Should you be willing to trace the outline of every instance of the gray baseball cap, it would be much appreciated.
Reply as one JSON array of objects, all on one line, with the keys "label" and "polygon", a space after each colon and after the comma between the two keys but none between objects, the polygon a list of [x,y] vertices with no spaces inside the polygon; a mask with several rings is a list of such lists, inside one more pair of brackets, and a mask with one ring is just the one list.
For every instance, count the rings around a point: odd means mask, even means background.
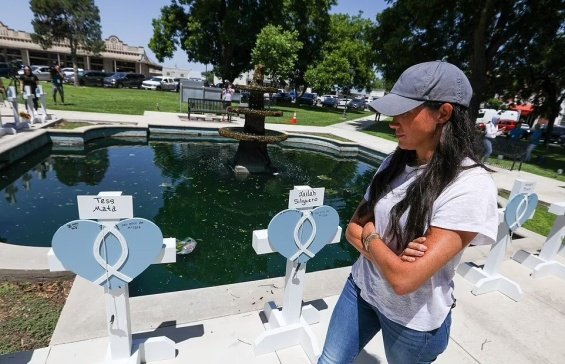
[{"label": "gray baseball cap", "polygon": [[452,103],[468,107],[471,100],[473,91],[468,79],[460,69],[452,64],[444,61],[435,61],[417,64],[410,67],[403,72],[395,84],[390,93],[381,98],[375,100],[369,104],[369,107],[384,115],[391,116],[395,116],[409,111],[421,105],[427,101],[434,101]]}]

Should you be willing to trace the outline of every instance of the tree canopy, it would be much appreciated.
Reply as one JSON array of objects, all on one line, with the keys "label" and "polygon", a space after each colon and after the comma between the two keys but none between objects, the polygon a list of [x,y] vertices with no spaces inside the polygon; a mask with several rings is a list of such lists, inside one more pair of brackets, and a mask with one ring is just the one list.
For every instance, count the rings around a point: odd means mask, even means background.
[{"label": "tree canopy", "polygon": [[258,34],[256,45],[252,52],[252,60],[253,64],[263,64],[265,67],[265,72],[275,84],[284,84],[285,81],[292,77],[298,57],[298,52],[302,47],[302,43],[297,40],[298,32],[283,31],[281,26],[268,25]]},{"label": "tree canopy", "polygon": [[333,14],[331,18],[331,25],[329,33],[329,39],[323,44],[322,60],[311,65],[306,75],[306,81],[316,88],[319,92],[329,92],[334,86],[350,88],[354,87],[360,89],[370,89],[376,79],[374,70],[375,54],[371,47],[370,37],[374,26],[373,22],[358,15],[353,17],[345,14]]},{"label": "tree canopy", "polygon": [[189,61],[213,65],[215,73],[225,80],[232,81],[242,73],[253,68],[251,61],[251,51],[256,43],[257,35],[267,25],[281,25],[285,31],[298,31],[298,39],[304,46],[298,53],[298,58],[293,77],[300,85],[309,64],[318,59],[329,28],[329,8],[337,2],[333,0],[287,0],[279,1],[257,0],[171,0],[171,5],[162,8],[160,17],[153,20],[153,36],[150,41],[149,46],[160,62],[173,56],[174,52],[179,48],[185,51]]},{"label": "tree canopy", "polygon": [[30,0],[30,8],[34,15],[32,23],[35,32],[31,35],[33,40],[37,42],[45,49],[49,48],[56,42],[67,42],[70,48],[71,59],[75,70],[75,84],[78,84],[78,77],[76,77],[76,72],[77,66],[76,62],[77,50],[80,48],[93,53],[98,53],[104,49],[104,43],[101,37],[102,32],[101,30],[99,9],[92,0]]},{"label": "tree canopy", "polygon": [[231,82],[243,72],[251,69],[251,51],[255,44],[257,35],[263,27],[270,23],[277,22],[281,18],[282,10],[282,3],[262,0],[172,0],[170,5],[162,8],[160,17],[153,20],[153,36],[149,43],[149,48],[153,51],[160,62],[167,58],[171,58],[178,47],[184,50],[189,61],[212,65],[215,73],[223,79]]},{"label": "tree canopy", "polygon": [[561,0],[458,0],[450,2],[448,7],[442,0],[428,0],[424,2],[417,0],[390,0],[391,6],[378,15],[373,44],[377,54],[377,66],[389,82],[396,80],[402,71],[412,64],[438,59],[444,59],[461,67],[469,76],[474,92],[472,107],[476,110],[480,102],[504,90],[518,90],[514,87],[502,86],[499,81],[505,80],[513,84],[526,84],[515,80],[525,69],[519,65],[536,64],[544,68],[543,74],[560,73],[553,64],[540,62],[541,54],[535,54],[528,48],[533,44],[541,44],[538,39],[553,39],[562,37],[563,29],[563,5]]}]

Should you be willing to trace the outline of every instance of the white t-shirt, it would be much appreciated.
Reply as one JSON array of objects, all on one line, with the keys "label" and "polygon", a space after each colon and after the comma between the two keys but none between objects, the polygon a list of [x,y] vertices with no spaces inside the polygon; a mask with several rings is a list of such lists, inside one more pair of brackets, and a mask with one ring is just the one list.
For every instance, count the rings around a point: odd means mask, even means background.
[{"label": "white t-shirt", "polygon": [[[453,303],[453,280],[455,270],[461,259],[462,251],[452,259],[426,282],[414,292],[404,295],[397,295],[390,285],[373,264],[362,255],[352,267],[352,274],[355,282],[361,290],[361,296],[389,319],[406,327],[419,331],[429,331],[437,328],[443,323]],[[461,172],[457,178],[439,195],[434,204],[431,216],[431,226],[447,229],[474,232],[478,233],[471,243],[475,245],[493,244],[496,240],[498,223],[497,200],[497,192],[495,184],[489,173],[479,166]],[[378,233],[382,235],[384,241],[394,250],[394,244],[386,233],[392,207],[404,198],[407,188],[423,170],[426,166],[416,167],[407,166],[402,174],[393,181],[390,192],[378,201],[374,211]],[[405,213],[401,219],[401,225],[405,226],[407,214]],[[462,165],[470,165],[474,163],[470,159],[464,161]],[[390,162],[388,157],[379,168],[383,168]],[[368,200],[369,188],[364,199]]]},{"label": "white t-shirt", "polygon": [[232,97],[235,91],[231,88],[227,88],[229,89],[226,89],[223,96],[223,100],[226,101],[232,101]]},{"label": "white t-shirt", "polygon": [[485,137],[490,138],[488,139],[493,139],[497,136],[501,134],[501,132],[499,132],[497,125],[496,125],[491,122],[488,122],[490,123],[485,124]]}]

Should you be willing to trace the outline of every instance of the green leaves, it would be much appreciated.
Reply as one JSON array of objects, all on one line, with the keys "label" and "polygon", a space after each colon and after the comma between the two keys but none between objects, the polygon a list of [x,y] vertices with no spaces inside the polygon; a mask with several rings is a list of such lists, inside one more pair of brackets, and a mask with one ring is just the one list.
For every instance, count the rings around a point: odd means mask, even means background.
[{"label": "green leaves", "polygon": [[84,49],[94,53],[98,53],[104,49],[104,43],[101,38],[101,31],[99,10],[92,0],[78,0],[74,1],[58,0],[30,0],[30,7],[34,15],[32,22],[34,29],[32,37],[35,41],[39,42],[44,49],[51,47],[56,42],[68,42],[71,48],[71,55],[76,57],[76,45]]},{"label": "green leaves", "polygon": [[281,26],[267,25],[259,33],[255,47],[252,52],[252,60],[253,64],[263,64],[267,75],[277,84],[284,84],[286,80],[292,77],[298,57],[298,53],[302,46],[302,42],[298,41],[298,31],[284,31]]}]

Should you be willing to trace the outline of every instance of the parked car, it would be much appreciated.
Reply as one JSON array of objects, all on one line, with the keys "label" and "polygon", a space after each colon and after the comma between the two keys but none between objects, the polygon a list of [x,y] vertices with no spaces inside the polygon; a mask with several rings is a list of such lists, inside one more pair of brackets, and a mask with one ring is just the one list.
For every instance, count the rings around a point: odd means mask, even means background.
[{"label": "parked car", "polygon": [[498,115],[498,111],[494,109],[479,109],[476,120],[476,124],[484,124],[488,121],[492,120],[492,118],[496,115]]},{"label": "parked car", "polygon": [[328,107],[337,108],[338,106],[338,99],[332,96],[329,96],[324,98],[321,104],[322,107]]},{"label": "parked car", "polygon": [[272,100],[276,102],[277,103],[290,103],[292,100],[292,98],[289,93],[283,92],[278,92],[272,95]]},{"label": "parked car", "polygon": [[349,109],[360,110],[364,110],[366,106],[365,100],[363,99],[359,99],[355,98],[357,99],[352,99],[347,105],[347,106]]},{"label": "parked car", "polygon": [[343,99],[339,99],[338,101],[338,105],[341,106],[345,106],[343,107],[347,106],[347,105],[351,100],[352,99],[345,98]]},{"label": "parked car", "polygon": [[174,78],[173,80],[175,84],[175,91],[178,92],[180,91],[181,82],[183,81],[190,80],[186,78]]},{"label": "parked car", "polygon": [[[72,83],[74,84],[75,77],[74,73],[70,73],[72,74],[66,74],[64,77],[63,82],[66,83]],[[80,78],[84,73],[84,71],[78,71],[78,77]]]},{"label": "parked car", "polygon": [[565,147],[565,134],[563,134],[559,136],[557,143],[562,146]]},{"label": "parked car", "polygon": [[297,94],[295,90],[291,90],[289,93],[290,97],[291,95],[292,101],[296,101],[295,100],[297,96]]},{"label": "parked car", "polygon": [[124,87],[132,87],[141,88],[142,83],[145,79],[145,76],[143,74],[133,73],[117,72],[109,76],[104,78],[104,86],[107,87],[123,88]]},{"label": "parked car", "polygon": [[[34,75],[36,75],[39,81],[47,81],[51,80],[51,71],[50,73],[51,68],[50,66],[36,65],[32,66],[31,65],[31,70]],[[21,75],[22,73],[23,75],[23,69],[22,71]]]},{"label": "parked car", "polygon": [[11,72],[11,67],[9,63],[4,62],[0,62],[0,77],[9,77]]},{"label": "parked car", "polygon": [[313,105],[316,105],[317,98],[316,100],[316,95],[312,93],[305,93],[297,97],[296,103],[300,105],[301,104],[315,106]]},{"label": "parked car", "polygon": [[499,130],[502,130],[503,135],[504,134],[509,134],[516,126],[518,122],[519,121],[505,119],[505,120],[500,119],[497,125]]},{"label": "parked car", "polygon": [[320,101],[321,104],[326,98],[333,98],[338,99],[338,96],[336,95],[323,95],[318,98]]},{"label": "parked car", "polygon": [[0,62],[0,77],[4,77],[8,78],[8,77],[17,75],[19,70],[22,70],[22,74],[23,72],[23,64],[21,61],[17,60],[12,60],[14,61],[4,62]]},{"label": "parked car", "polygon": [[[561,144],[559,141],[562,136],[565,135],[565,126],[557,125],[553,125],[552,131],[548,141],[550,143],[557,143]],[[545,135],[545,127],[543,131]]]},{"label": "parked car", "polygon": [[154,77],[150,79],[143,81],[141,85],[142,89],[159,90],[176,90],[176,85],[174,79],[169,77]]},{"label": "parked car", "polygon": [[104,78],[108,77],[111,74],[101,71],[87,71],[85,72],[79,72],[79,85],[84,86],[104,86]]},{"label": "parked car", "polygon": [[[74,75],[74,68],[70,67],[65,67],[67,68],[62,68],[61,70],[65,77],[69,76]],[[80,72],[84,72],[84,69],[80,68],[77,68],[77,72],[80,73]]]}]

